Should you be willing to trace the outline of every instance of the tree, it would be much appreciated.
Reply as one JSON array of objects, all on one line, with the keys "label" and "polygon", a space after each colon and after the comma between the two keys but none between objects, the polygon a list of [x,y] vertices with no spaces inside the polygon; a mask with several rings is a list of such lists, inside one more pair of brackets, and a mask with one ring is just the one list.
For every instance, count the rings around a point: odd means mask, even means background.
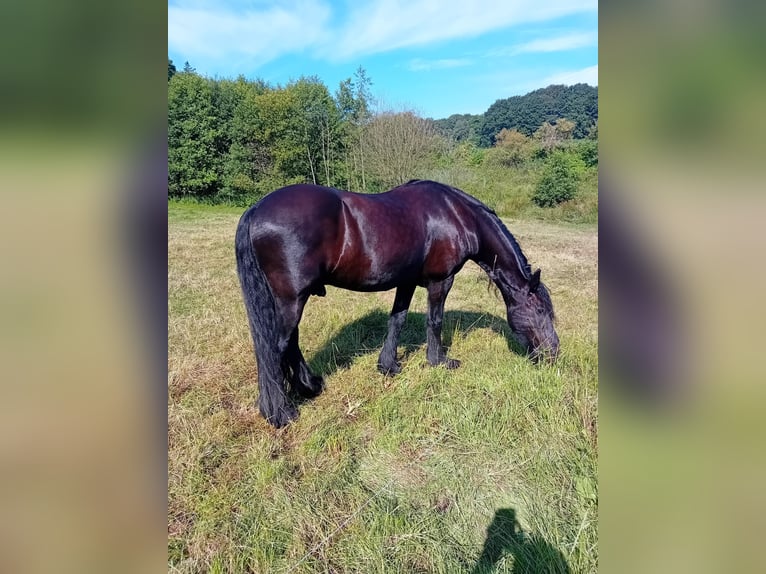
[{"label": "tree", "polygon": [[356,71],[353,78],[348,78],[341,82],[336,93],[336,99],[340,125],[338,131],[340,151],[344,158],[346,189],[367,191],[366,165],[365,165],[366,143],[364,139],[364,129],[371,120],[372,116],[371,110],[373,101],[370,89],[373,83],[361,65]]},{"label": "tree", "polygon": [[513,129],[511,130],[504,128],[496,136],[495,148],[491,150],[489,156],[491,160],[505,167],[515,167],[521,165],[531,154],[531,147],[529,138],[517,130]]},{"label": "tree", "polygon": [[373,100],[371,92],[372,81],[367,74],[366,70],[360,65],[354,73],[354,80],[353,84],[354,88],[355,119],[363,123],[372,116],[371,107]]},{"label": "tree", "polygon": [[576,127],[575,123],[565,118],[558,118],[555,124],[557,132],[560,134],[562,141],[567,141],[572,139],[574,131]]},{"label": "tree", "polygon": [[176,68],[171,59],[168,58],[168,81],[175,75],[177,71]]},{"label": "tree", "polygon": [[575,129],[575,124],[571,121],[565,118],[559,118],[551,122],[544,122],[534,134],[534,138],[539,144],[542,150],[547,154],[558,148],[562,147],[565,143],[571,139]]},{"label": "tree", "polygon": [[454,139],[457,142],[469,141],[478,145],[479,141],[483,115],[463,114],[454,114],[445,119],[434,120],[435,127],[439,133],[448,138]]},{"label": "tree", "polygon": [[232,84],[236,95],[236,106],[229,125],[229,135],[231,142],[225,161],[225,182],[223,196],[229,200],[246,202],[255,199],[267,191],[273,178],[273,169],[274,161],[270,150],[263,136],[263,123],[258,110],[257,97],[266,92],[267,87],[262,81],[250,82],[241,76]]},{"label": "tree", "polygon": [[358,139],[354,122],[354,112],[356,107],[353,82],[350,77],[345,80],[341,81],[335,95],[336,106],[338,111],[339,121],[338,135],[343,161],[344,172],[342,178],[345,183],[345,188],[351,190],[358,188],[351,182],[354,177],[353,160],[353,148],[355,143]]},{"label": "tree", "polygon": [[432,123],[418,116],[413,111],[386,111],[375,116],[364,131],[369,169],[381,184],[388,187],[404,183],[408,180],[417,177],[429,158],[443,145],[443,139],[436,134]]},{"label": "tree", "polygon": [[176,73],[171,79],[168,86],[168,189],[171,195],[180,195],[213,196],[220,186],[222,162],[218,142],[219,134],[213,98],[211,82],[192,72]]},{"label": "tree", "polygon": [[339,114],[334,101],[326,87],[317,76],[300,79],[286,87],[294,95],[296,107],[296,137],[305,151],[308,169],[313,183],[320,183],[323,178],[325,185],[333,186],[334,170],[333,160],[336,155]]},{"label": "tree", "polygon": [[256,98],[257,124],[259,128],[258,138],[263,142],[273,159],[274,175],[284,182],[294,182],[307,180],[306,152],[302,136],[298,136],[302,130],[301,121],[301,112],[294,91],[282,88],[267,91]]},{"label": "tree", "polygon": [[594,140],[598,140],[598,120],[597,120],[588,128],[587,133],[587,138],[590,139]]},{"label": "tree", "polygon": [[533,135],[534,139],[539,143],[541,149],[547,153],[559,146],[559,135],[556,130],[554,125],[548,122],[544,122]]}]

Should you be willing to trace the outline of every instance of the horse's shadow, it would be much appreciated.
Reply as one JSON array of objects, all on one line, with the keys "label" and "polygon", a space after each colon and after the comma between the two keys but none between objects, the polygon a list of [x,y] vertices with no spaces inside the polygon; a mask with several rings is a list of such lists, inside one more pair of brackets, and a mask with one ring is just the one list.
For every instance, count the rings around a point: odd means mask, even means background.
[{"label": "horse's shadow", "polygon": [[534,574],[539,573],[562,574],[570,574],[571,571],[562,553],[556,548],[537,535],[531,535],[523,530],[517,520],[513,509],[504,508],[496,511],[494,518],[487,529],[487,533],[481,555],[472,569],[470,574],[489,574],[495,572],[498,564],[505,554],[511,554],[513,558],[513,574]]},{"label": "horse's shadow", "polygon": [[[312,355],[308,363],[312,371],[326,377],[341,369],[349,367],[359,356],[380,352],[387,330],[388,314],[381,310],[375,310],[343,327],[336,333],[316,352]],[[525,355],[526,351],[517,343],[506,321],[492,314],[458,310],[445,312],[442,326],[443,342],[449,351],[455,332],[465,335],[476,329],[489,329],[503,336],[507,343],[509,350],[520,355]],[[404,360],[424,346],[426,341],[426,313],[410,312],[400,335],[399,348],[404,347],[404,352],[399,358]]]}]

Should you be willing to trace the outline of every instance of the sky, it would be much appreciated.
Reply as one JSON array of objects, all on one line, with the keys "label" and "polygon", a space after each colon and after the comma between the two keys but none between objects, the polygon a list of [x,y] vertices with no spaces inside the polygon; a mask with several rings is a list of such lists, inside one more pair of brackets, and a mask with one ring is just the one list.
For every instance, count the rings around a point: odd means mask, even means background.
[{"label": "sky", "polygon": [[168,55],[179,70],[187,60],[199,73],[210,77],[262,79],[273,85],[283,85],[302,76],[318,76],[333,94],[341,81],[352,76],[360,65],[372,80],[371,92],[384,108],[415,110],[424,117],[443,118],[456,113],[482,114],[496,100],[522,94],[553,84],[598,83],[598,26],[597,0],[243,0],[168,0]]}]

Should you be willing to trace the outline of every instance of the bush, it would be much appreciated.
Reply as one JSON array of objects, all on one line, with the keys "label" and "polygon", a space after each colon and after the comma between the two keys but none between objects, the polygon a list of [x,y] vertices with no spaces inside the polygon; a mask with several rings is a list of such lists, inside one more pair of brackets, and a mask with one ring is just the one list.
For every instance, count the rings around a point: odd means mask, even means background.
[{"label": "bush", "polygon": [[580,176],[582,169],[582,162],[563,152],[557,152],[550,155],[545,165],[543,172],[532,197],[533,202],[541,207],[551,207],[574,198],[577,193]]},{"label": "bush", "polygon": [[449,156],[445,156],[446,163],[442,167],[449,167],[453,161],[463,165],[476,167],[482,165],[486,150],[479,148],[471,142],[461,142],[450,152]]},{"label": "bush", "polygon": [[486,150],[485,154],[485,158],[488,165],[493,167],[514,168],[520,167],[526,160],[523,150],[500,147],[494,147]]},{"label": "bush", "polygon": [[598,141],[594,140],[584,140],[579,147],[579,156],[587,167],[592,167],[598,165]]}]

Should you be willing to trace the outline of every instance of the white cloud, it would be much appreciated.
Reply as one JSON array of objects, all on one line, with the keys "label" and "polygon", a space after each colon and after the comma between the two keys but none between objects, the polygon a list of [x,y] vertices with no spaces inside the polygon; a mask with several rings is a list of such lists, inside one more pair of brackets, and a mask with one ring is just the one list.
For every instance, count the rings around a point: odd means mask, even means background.
[{"label": "white cloud", "polygon": [[238,9],[233,6],[186,0],[168,7],[168,46],[170,50],[181,54],[196,66],[205,62],[223,63],[227,60],[247,60],[250,65],[261,65],[284,54],[303,50],[320,42],[330,17],[330,9],[319,0],[296,0],[289,5],[267,6]]},{"label": "white cloud", "polygon": [[571,85],[579,83],[585,83],[594,86],[598,86],[598,65],[594,65],[583,69],[559,73],[549,76],[542,81],[540,86],[547,86],[553,84],[560,84]]},{"label": "white cloud", "polygon": [[512,52],[515,54],[527,53],[550,52],[566,51],[584,47],[596,46],[598,42],[598,37],[596,32],[588,32],[586,33],[574,33],[562,36],[551,38],[543,38],[534,40],[514,47]]},{"label": "white cloud", "polygon": [[238,64],[246,64],[251,69],[286,54],[311,50],[313,56],[342,61],[368,54],[384,52],[404,47],[429,44],[459,38],[472,37],[487,32],[525,23],[541,22],[571,14],[595,11],[598,0],[463,0],[459,2],[445,2],[441,0],[374,0],[370,2],[348,2],[346,11],[334,13],[328,0],[287,0],[277,3],[260,0],[171,0],[168,9],[168,46],[170,51],[181,55],[203,70],[206,64],[216,69],[236,68]]},{"label": "white cloud", "polygon": [[597,0],[491,0],[464,0],[460,2],[445,2],[441,0],[379,0],[372,3],[358,3],[352,10],[337,42],[325,48],[327,57],[343,59],[359,55],[386,51],[397,48],[420,45],[458,38],[475,36],[493,30],[519,24],[544,21],[571,14],[597,10]]},{"label": "white cloud", "polygon": [[470,59],[465,58],[449,59],[425,60],[417,58],[410,61],[406,67],[411,71],[425,71],[437,69],[443,69],[452,68],[470,65],[472,63]]}]

